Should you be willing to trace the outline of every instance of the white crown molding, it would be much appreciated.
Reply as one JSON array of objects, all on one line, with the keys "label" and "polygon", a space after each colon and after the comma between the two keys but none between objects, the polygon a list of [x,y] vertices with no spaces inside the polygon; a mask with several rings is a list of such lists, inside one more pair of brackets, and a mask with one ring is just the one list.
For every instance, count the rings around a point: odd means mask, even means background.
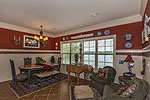
[{"label": "white crown molding", "polygon": [[140,14],[143,18],[147,4],[148,0],[141,0],[141,6],[140,10]]},{"label": "white crown molding", "polygon": [[17,52],[56,52],[56,53],[61,51],[59,50],[28,50],[16,49],[0,49],[0,53],[2,51],[9,51],[7,52],[11,51],[12,53],[12,51]]},{"label": "white crown molding", "polygon": [[89,26],[82,28],[74,30],[61,33],[60,32],[57,36],[56,34],[56,37],[67,35],[76,34],[77,33],[89,31],[99,29],[110,27],[121,25],[126,24],[137,22],[142,21],[142,17],[139,15],[134,15],[136,16],[132,16],[119,19],[115,20],[102,23],[94,25]]},{"label": "white crown molding", "polygon": [[[27,28],[22,27],[15,25],[2,22],[0,22],[0,28],[3,28],[17,31],[31,33],[31,34],[35,34],[39,35],[39,32],[41,31],[34,30]],[[53,37],[54,37],[54,35],[49,33],[44,33],[44,36]]]}]

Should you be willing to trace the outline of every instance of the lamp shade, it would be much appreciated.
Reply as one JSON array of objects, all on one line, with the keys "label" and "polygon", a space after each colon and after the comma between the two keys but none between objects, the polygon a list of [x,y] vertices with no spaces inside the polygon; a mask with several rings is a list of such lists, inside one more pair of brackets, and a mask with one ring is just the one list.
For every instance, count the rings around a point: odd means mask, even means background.
[{"label": "lamp shade", "polygon": [[134,62],[131,56],[132,55],[127,55],[126,60],[125,58],[124,62],[128,62],[133,63]]}]

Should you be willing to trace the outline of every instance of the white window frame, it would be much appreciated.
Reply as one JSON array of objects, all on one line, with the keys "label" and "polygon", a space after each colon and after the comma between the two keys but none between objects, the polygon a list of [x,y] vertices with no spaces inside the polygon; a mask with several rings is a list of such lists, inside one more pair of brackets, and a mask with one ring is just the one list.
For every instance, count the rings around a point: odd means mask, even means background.
[{"label": "white window frame", "polygon": [[[61,46],[60,44],[61,47],[63,45],[62,44],[66,43],[70,43],[70,65],[71,63],[71,43],[75,42],[79,42],[82,43],[82,56],[81,62],[83,65],[84,59],[84,49],[83,45],[85,45],[83,43],[86,41],[93,41],[91,40],[96,41],[96,47],[95,62],[95,67],[98,68],[98,54],[99,56],[98,51],[98,40],[109,39],[113,39],[113,66],[115,66],[115,62],[116,52],[116,35],[108,35],[110,36],[105,36],[90,38],[86,39],[74,40],[66,41],[62,41],[60,42]],[[62,55],[62,49],[61,51],[61,57]]]}]

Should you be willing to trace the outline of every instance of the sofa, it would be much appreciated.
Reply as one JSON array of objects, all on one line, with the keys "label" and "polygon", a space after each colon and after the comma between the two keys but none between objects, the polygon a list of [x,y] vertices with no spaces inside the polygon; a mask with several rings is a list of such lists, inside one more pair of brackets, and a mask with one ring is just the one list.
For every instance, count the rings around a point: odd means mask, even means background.
[{"label": "sofa", "polygon": [[144,100],[146,97],[149,91],[149,83],[144,80],[137,78],[136,78],[132,80],[125,85],[129,87],[132,86],[134,84],[136,84],[136,88],[131,97],[124,97],[120,95],[116,94],[116,93],[122,86],[122,85],[114,83],[111,83],[111,85],[105,85],[103,93],[103,99],[101,100]]},{"label": "sofa", "polygon": [[99,92],[102,94],[103,94],[104,86],[106,85],[110,85],[112,81],[113,83],[115,78],[116,72],[116,71],[113,67],[109,66],[106,66],[102,69],[107,69],[108,70],[106,79],[104,79],[96,77],[97,73],[93,73],[90,77],[90,86],[94,88]]}]

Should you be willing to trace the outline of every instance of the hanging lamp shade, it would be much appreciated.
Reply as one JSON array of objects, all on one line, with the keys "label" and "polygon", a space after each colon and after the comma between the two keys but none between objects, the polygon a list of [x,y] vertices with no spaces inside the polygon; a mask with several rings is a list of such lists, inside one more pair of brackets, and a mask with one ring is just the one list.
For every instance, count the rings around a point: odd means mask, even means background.
[{"label": "hanging lamp shade", "polygon": [[126,59],[123,61],[126,62],[133,63],[135,61],[133,60],[131,55],[127,55]]}]

